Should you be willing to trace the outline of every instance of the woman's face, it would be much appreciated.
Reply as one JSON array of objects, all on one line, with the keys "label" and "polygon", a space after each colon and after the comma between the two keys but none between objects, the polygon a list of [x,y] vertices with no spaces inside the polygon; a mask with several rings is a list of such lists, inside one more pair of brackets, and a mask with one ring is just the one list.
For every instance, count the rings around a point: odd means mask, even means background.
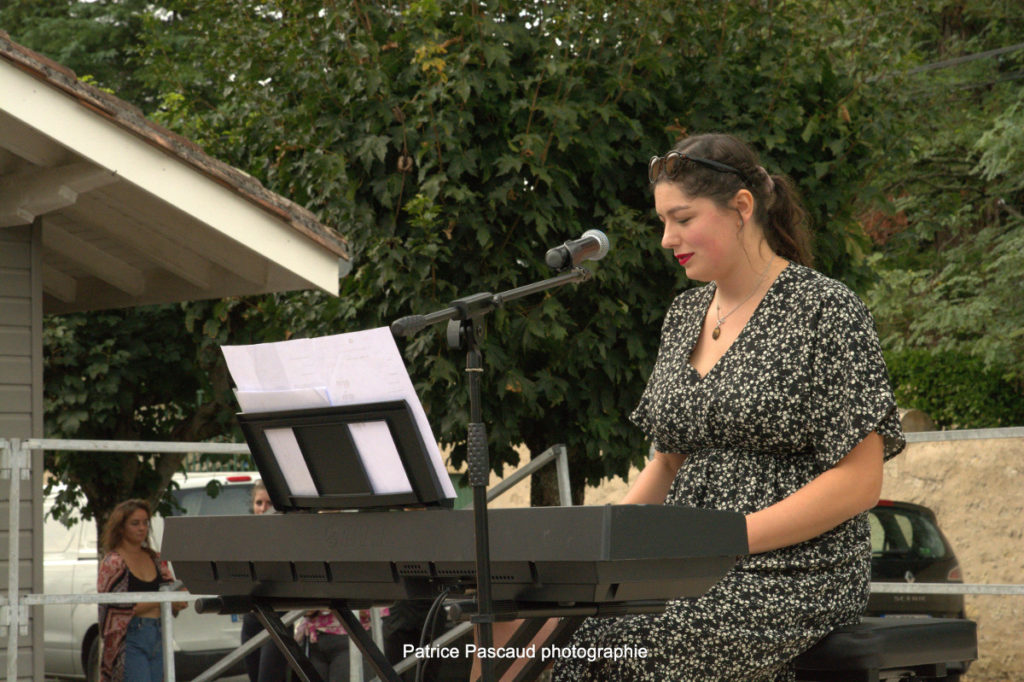
[{"label": "woman's face", "polygon": [[732,209],[722,210],[711,199],[689,197],[676,182],[660,182],[654,188],[655,210],[663,225],[662,247],[672,251],[678,262],[685,268],[687,277],[692,280],[707,281],[719,279],[733,267],[737,253],[742,251],[739,236],[740,215]]},{"label": "woman's face", "polygon": [[253,514],[262,514],[273,509],[268,493],[264,488],[255,493],[253,500]]},{"label": "woman's face", "polygon": [[149,516],[144,509],[137,509],[126,517],[124,524],[124,540],[131,544],[141,546],[147,540],[149,531]]}]

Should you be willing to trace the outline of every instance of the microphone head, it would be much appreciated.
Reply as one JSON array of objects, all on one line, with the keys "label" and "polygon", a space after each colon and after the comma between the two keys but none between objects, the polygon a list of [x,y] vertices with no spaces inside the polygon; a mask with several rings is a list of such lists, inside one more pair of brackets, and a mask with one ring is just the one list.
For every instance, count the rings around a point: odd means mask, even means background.
[{"label": "microphone head", "polygon": [[608,253],[610,246],[609,238],[600,230],[589,229],[578,239],[567,241],[562,245],[551,249],[545,254],[545,261],[548,266],[554,269],[561,270],[572,266],[576,266],[584,260],[600,260]]},{"label": "microphone head", "polygon": [[595,229],[590,229],[583,233],[582,238],[592,237],[597,240],[599,246],[596,254],[589,255],[587,259],[596,261],[601,259],[610,251],[610,241],[606,234],[599,230]]},{"label": "microphone head", "polygon": [[419,331],[427,326],[423,315],[410,315],[398,319],[392,322],[390,326],[392,334],[396,337],[408,335]]}]

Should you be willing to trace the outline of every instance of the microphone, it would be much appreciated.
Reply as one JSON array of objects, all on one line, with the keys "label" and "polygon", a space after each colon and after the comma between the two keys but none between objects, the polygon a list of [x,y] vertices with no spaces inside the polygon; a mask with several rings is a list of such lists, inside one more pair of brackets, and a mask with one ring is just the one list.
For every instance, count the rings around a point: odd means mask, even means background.
[{"label": "microphone", "polygon": [[403,336],[412,334],[421,330],[429,324],[423,315],[412,315],[403,317],[391,323],[390,328],[394,337]]},{"label": "microphone", "polygon": [[602,231],[595,229],[589,229],[579,239],[566,241],[563,245],[548,250],[545,256],[545,261],[548,266],[554,269],[559,270],[578,265],[585,260],[599,260],[607,254],[610,248],[609,238]]}]

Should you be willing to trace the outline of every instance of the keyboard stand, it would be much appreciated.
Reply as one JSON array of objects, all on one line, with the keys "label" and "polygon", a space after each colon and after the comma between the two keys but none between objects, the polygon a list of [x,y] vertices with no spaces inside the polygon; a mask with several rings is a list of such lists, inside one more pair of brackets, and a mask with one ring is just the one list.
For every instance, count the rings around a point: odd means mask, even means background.
[{"label": "keyboard stand", "polygon": [[282,622],[280,617],[272,608],[254,599],[251,610],[263,626],[301,682],[325,682],[313,666],[309,659],[299,646]]},{"label": "keyboard stand", "polygon": [[[325,682],[313,666],[307,655],[301,649],[283,624],[279,615],[267,604],[255,597],[252,604],[253,611],[298,677],[300,682]],[[344,602],[330,601],[330,608],[339,619],[350,638],[350,643],[354,642],[363,655],[364,661],[369,663],[376,672],[379,679],[385,682],[402,682],[392,666],[357,618]]]},{"label": "keyboard stand", "polygon": [[[549,619],[558,617],[559,621],[554,630],[538,645],[538,654],[548,647],[564,647],[587,617],[616,617],[629,614],[652,613],[662,613],[666,605],[665,600],[645,600],[621,603],[572,606],[553,605],[548,608],[532,606],[519,609],[515,603],[499,602],[494,603],[497,621],[523,620],[503,647],[523,648],[528,646]],[[538,678],[542,671],[552,663],[555,659],[545,660],[539,655],[527,660],[523,669],[513,678],[514,682],[529,682]],[[458,600],[453,602],[455,618],[467,618],[467,612],[476,607],[473,600]],[[500,680],[518,659],[499,658],[494,663],[495,678]]]},{"label": "keyboard stand", "polygon": [[[551,646],[561,647],[566,645],[574,632],[578,629],[584,620],[583,616],[562,617],[554,630],[540,645],[540,649]],[[529,619],[517,630],[506,646],[528,646],[533,637],[545,623],[545,619]],[[554,660],[546,661],[539,656],[528,659],[524,668],[514,677],[514,682],[529,682],[537,679],[543,670],[551,664]],[[499,680],[511,666],[514,661],[502,659],[496,665],[495,675]],[[531,632],[530,636],[525,636],[525,632]]]},{"label": "keyboard stand", "polygon": [[[338,617],[345,630],[382,681],[387,682],[401,682],[401,678],[354,614],[349,601],[301,597],[293,598],[244,596],[205,597],[196,601],[195,608],[200,613],[240,614],[250,611],[254,613],[301,682],[325,682],[284,624],[276,609],[315,609],[330,608]],[[666,600],[636,600],[626,602],[570,605],[556,604],[524,604],[511,601],[494,602],[496,621],[523,620],[509,641],[501,646],[527,647],[544,625],[551,618],[560,619],[554,630],[539,644],[538,653],[545,647],[564,647],[586,617],[616,617],[629,614],[660,613],[665,610]],[[446,603],[454,620],[471,620],[478,608],[475,599],[455,599]],[[538,656],[526,661],[524,668],[514,677],[515,682],[529,682],[536,679],[552,661],[545,661]],[[514,663],[514,659],[492,659],[496,679],[500,679]]]}]

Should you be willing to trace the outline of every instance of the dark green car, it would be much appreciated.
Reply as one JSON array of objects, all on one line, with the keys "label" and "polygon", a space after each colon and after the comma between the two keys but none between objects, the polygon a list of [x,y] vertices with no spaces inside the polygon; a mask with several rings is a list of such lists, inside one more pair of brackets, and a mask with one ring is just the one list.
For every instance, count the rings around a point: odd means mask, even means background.
[{"label": "dark green car", "polygon": [[[878,582],[963,583],[962,575],[959,563],[949,542],[939,528],[934,512],[925,506],[899,501],[880,500],[877,506],[869,511],[872,557],[871,581]],[[928,615],[936,617],[964,618],[964,595],[871,593],[865,615],[871,616],[894,615]]]}]

